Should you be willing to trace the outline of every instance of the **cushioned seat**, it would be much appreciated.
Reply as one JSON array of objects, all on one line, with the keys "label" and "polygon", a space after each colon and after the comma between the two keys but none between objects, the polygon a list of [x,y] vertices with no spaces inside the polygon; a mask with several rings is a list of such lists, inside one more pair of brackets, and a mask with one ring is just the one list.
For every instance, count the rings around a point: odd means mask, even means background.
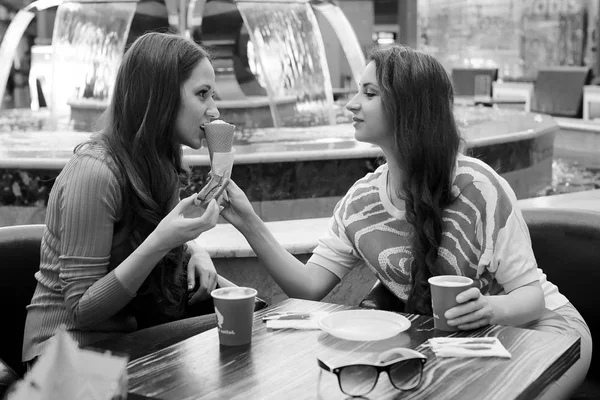
[{"label": "cushioned seat", "polygon": [[557,285],[561,293],[566,296],[582,315],[591,331],[594,346],[588,378],[600,384],[600,311],[596,294],[600,287],[600,213],[589,211],[550,209],[524,209],[523,213],[531,235],[533,248],[538,265],[545,273],[550,281]]},{"label": "cushioned seat", "polygon": [[22,343],[26,312],[26,307],[30,302],[36,286],[34,275],[39,268],[41,239],[43,234],[44,225],[25,225],[0,228],[0,304],[4,305],[2,315],[3,339],[0,343],[0,358],[20,376],[25,372],[21,360]]},{"label": "cushioned seat", "polygon": [[[586,381],[576,398],[600,398],[600,315],[596,293],[600,287],[600,213],[590,211],[576,210],[532,208],[522,210],[531,235],[533,249],[539,266],[545,273],[550,281],[558,286],[560,292],[567,296],[584,318],[590,329],[594,345],[591,364]],[[391,311],[404,311],[403,302],[394,296],[382,283],[378,281],[361,303],[361,307],[383,309]]]}]

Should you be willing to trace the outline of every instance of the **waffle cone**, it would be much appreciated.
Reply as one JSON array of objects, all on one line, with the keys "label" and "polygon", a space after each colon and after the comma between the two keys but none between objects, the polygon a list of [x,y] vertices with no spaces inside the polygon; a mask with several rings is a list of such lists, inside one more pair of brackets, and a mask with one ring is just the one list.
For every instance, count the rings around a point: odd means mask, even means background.
[{"label": "waffle cone", "polygon": [[234,135],[235,125],[224,123],[220,123],[216,124],[212,123],[205,126],[205,132],[208,148],[211,153],[219,152],[220,153],[226,153],[232,150]]}]

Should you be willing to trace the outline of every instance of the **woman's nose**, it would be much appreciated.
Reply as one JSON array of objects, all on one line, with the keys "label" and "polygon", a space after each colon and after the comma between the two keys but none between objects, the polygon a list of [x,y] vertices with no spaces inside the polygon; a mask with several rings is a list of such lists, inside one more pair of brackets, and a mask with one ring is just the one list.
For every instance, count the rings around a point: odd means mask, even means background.
[{"label": "woman's nose", "polygon": [[356,111],[360,108],[360,104],[354,99],[356,99],[356,95],[346,104],[345,108],[350,111],[352,112]]},{"label": "woman's nose", "polygon": [[220,113],[216,107],[209,109],[206,111],[206,115],[211,119],[215,119],[219,118],[220,114]]}]

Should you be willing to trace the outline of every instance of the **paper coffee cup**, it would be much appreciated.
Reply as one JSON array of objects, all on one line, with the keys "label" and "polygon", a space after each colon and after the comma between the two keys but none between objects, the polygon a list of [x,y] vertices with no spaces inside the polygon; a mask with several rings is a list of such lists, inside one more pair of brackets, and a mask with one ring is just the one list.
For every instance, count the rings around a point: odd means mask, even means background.
[{"label": "paper coffee cup", "polygon": [[255,289],[247,287],[226,287],[213,290],[211,293],[217,318],[219,337],[220,344],[226,346],[235,346],[247,344],[251,342],[254,313],[255,298],[258,292]]},{"label": "paper coffee cup", "polygon": [[435,329],[446,331],[459,331],[458,327],[448,325],[447,320],[444,315],[447,310],[458,305],[456,298],[458,294],[470,288],[473,284],[473,280],[467,277],[456,275],[440,275],[428,279],[430,286],[433,312],[434,324]]}]

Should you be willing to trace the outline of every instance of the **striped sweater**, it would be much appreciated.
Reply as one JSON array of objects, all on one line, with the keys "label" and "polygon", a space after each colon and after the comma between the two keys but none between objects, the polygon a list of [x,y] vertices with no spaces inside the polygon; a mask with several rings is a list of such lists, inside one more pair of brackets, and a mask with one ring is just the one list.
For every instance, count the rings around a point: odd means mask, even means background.
[{"label": "striped sweater", "polygon": [[[569,302],[538,268],[532,249],[528,229],[517,205],[516,196],[506,181],[482,161],[459,154],[455,167],[452,190],[457,199],[443,211],[443,233],[438,255],[438,263],[444,274],[463,275],[473,279],[484,295],[498,295],[507,293],[523,285],[539,280],[545,295],[546,307],[553,310]],[[357,181],[337,205],[329,224],[328,234],[319,240],[310,261],[331,271],[341,278],[357,265],[364,264],[400,299],[407,300],[412,285],[410,267],[413,258],[411,242],[412,228],[406,219],[404,211],[398,210],[391,202],[387,194],[388,167],[385,163],[374,172]]]},{"label": "striped sweater", "polygon": [[122,188],[108,157],[100,148],[89,148],[80,151],[72,157],[57,178],[50,195],[41,247],[41,259],[39,271],[35,275],[37,286],[30,304],[27,309],[22,358],[25,362],[41,354],[48,339],[52,337],[57,327],[64,325],[78,343],[83,346],[121,333],[134,331],[137,326],[134,317],[125,313],[123,309],[136,294],[127,291],[117,279],[113,271],[132,252],[127,239],[128,227],[118,224],[122,217]]}]

